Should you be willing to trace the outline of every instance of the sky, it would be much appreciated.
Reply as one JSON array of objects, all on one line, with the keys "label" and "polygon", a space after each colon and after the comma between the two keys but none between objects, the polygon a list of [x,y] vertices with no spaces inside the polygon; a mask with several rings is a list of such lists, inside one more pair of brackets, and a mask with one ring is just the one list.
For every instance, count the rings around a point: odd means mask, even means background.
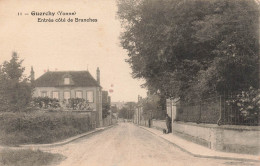
[{"label": "sky", "polygon": [[[34,68],[36,79],[43,74],[45,70],[56,71],[66,71],[71,70],[75,71],[82,70],[89,70],[93,77],[96,78],[96,68],[99,67],[101,75],[101,85],[104,90],[114,89],[110,94],[112,101],[137,101],[138,95],[146,97],[146,90],[139,86],[144,83],[144,80],[139,80],[131,78],[131,68],[125,61],[127,58],[127,51],[120,46],[119,36],[122,31],[119,20],[116,17],[117,6],[116,5],[116,0],[58,0],[15,0],[11,1],[7,0],[0,0],[0,63],[10,59],[13,51],[17,52],[19,57],[24,60],[23,65],[26,69],[25,74],[29,75],[31,66]],[[33,16],[31,12],[55,12],[55,16]],[[75,18],[84,19],[97,19],[97,22],[75,22]],[[68,16],[61,15],[57,15],[58,11],[75,13],[77,14]],[[38,22],[38,18],[53,19],[53,22]],[[66,22],[55,22],[60,18],[65,18]],[[67,22],[70,17],[74,22]]]}]

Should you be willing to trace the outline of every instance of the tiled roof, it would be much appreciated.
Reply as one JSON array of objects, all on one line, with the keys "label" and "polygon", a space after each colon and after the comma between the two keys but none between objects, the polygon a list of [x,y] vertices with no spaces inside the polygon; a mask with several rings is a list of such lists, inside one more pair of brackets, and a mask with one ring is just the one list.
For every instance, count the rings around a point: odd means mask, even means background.
[{"label": "tiled roof", "polygon": [[[97,82],[91,75],[88,71],[49,71],[47,72],[37,79],[35,81],[35,86],[38,87],[52,87],[65,86],[84,87],[100,87],[100,86]],[[64,82],[64,78],[70,78],[70,83],[69,85],[65,85]]]}]

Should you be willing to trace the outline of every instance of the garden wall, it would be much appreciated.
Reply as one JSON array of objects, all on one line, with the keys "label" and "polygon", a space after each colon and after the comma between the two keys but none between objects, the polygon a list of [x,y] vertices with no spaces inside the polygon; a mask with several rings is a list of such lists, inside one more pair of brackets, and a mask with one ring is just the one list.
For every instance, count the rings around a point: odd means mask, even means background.
[{"label": "garden wall", "polygon": [[184,138],[194,142],[205,146],[214,150],[222,151],[239,153],[254,154],[260,154],[260,126],[244,126],[226,125],[220,126],[213,124],[198,124],[194,123],[174,122],[173,125],[173,133],[178,135]]},{"label": "garden wall", "polygon": [[165,120],[157,120],[153,119],[152,122],[152,127],[157,129],[160,130],[167,129]]}]

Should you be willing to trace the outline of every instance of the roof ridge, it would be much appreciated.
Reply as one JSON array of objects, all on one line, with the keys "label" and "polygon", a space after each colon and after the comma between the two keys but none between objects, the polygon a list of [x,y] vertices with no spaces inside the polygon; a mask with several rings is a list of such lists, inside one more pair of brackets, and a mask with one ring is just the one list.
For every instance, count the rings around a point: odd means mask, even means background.
[{"label": "roof ridge", "polygon": [[83,71],[49,71],[45,73],[35,80],[35,83],[36,87],[43,87],[60,86],[64,86],[63,79],[64,79],[64,75],[68,75],[67,74],[71,75],[71,78],[74,83],[70,85],[77,86],[100,86],[97,82],[95,78],[91,75],[89,71],[85,70],[81,70]]},{"label": "roof ridge", "polygon": [[65,71],[48,71],[45,73],[52,72],[90,72],[87,70],[67,70],[69,71],[63,70]]}]

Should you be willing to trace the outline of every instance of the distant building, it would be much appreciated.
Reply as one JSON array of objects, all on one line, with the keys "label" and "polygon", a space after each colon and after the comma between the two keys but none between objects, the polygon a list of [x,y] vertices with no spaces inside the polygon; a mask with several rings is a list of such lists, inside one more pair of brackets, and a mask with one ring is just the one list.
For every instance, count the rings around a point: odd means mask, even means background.
[{"label": "distant building", "polygon": [[118,110],[122,109],[124,107],[125,103],[123,100],[122,102],[120,101],[116,102],[111,102],[111,106],[113,106],[117,107]]},{"label": "distant building", "polygon": [[97,70],[97,80],[94,79],[88,71],[49,71],[44,74],[34,81],[35,89],[33,96],[36,97],[46,97],[55,98],[61,101],[67,100],[71,98],[82,98],[86,100],[89,104],[93,111],[97,111],[97,117],[101,124],[102,118],[102,88],[100,85],[100,72],[98,67]]}]

